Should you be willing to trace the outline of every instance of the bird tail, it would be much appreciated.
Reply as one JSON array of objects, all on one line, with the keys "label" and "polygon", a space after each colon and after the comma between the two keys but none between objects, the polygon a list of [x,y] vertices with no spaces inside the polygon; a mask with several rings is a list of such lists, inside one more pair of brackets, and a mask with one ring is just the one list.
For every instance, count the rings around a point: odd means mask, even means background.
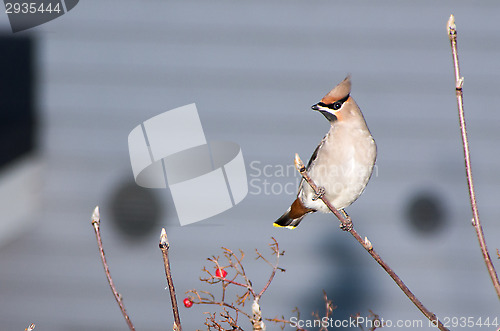
[{"label": "bird tail", "polygon": [[292,204],[290,208],[277,220],[273,224],[273,226],[278,227],[284,227],[289,229],[293,229],[297,227],[306,214],[316,211],[305,207],[298,197]]}]

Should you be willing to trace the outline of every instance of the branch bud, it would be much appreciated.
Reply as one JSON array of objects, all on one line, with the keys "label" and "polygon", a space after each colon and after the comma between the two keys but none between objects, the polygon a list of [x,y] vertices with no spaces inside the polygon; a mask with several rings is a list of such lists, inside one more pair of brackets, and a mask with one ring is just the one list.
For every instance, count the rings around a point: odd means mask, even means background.
[{"label": "branch bud", "polygon": [[100,217],[99,206],[96,206],[92,214],[91,219],[93,225],[97,224],[98,226],[100,222]]},{"label": "branch bud", "polygon": [[161,249],[167,249],[169,248],[169,244],[165,228],[162,228],[160,237],[160,241],[159,245]]},{"label": "branch bud", "polygon": [[454,15],[450,15],[450,17],[447,23],[447,27],[448,33],[451,37],[451,35],[456,35],[456,27]]},{"label": "branch bud", "polygon": [[369,239],[366,237],[365,236],[364,243],[365,248],[369,251],[373,250],[373,246]]}]

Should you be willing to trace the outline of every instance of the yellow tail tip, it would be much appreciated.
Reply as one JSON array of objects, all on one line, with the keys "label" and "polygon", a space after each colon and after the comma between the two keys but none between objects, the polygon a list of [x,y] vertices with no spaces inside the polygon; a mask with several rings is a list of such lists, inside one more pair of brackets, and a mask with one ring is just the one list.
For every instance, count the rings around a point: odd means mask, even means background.
[{"label": "yellow tail tip", "polygon": [[279,228],[286,228],[292,230],[296,228],[296,226],[283,226],[276,223],[273,223],[273,226]]}]

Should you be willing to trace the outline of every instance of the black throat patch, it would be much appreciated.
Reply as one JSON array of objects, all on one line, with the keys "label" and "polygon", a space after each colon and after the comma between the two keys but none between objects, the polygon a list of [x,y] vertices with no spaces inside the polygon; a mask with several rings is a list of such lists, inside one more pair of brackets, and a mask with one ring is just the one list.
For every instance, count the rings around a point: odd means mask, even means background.
[{"label": "black throat patch", "polygon": [[324,115],[327,120],[330,120],[328,121],[333,122],[337,120],[339,118],[333,114],[329,112],[324,110],[320,110],[320,113]]}]

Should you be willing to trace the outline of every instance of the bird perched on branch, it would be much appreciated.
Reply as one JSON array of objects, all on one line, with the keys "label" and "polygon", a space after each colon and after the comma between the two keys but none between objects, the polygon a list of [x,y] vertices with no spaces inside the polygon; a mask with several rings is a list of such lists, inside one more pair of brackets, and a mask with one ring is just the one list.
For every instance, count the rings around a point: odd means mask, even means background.
[{"label": "bird perched on branch", "polygon": [[306,215],[318,211],[331,212],[320,198],[323,194],[334,207],[345,213],[344,209],[353,203],[363,192],[371,176],[376,157],[376,144],[367,126],[362,113],[355,101],[350,95],[351,89],[351,83],[350,76],[347,77],[311,108],[323,114],[330,123],[330,129],[318,146],[311,157],[307,166],[307,170],[311,178],[321,190],[318,196],[306,181],[302,179],[296,199],[288,210],[272,225],[294,229]]}]

